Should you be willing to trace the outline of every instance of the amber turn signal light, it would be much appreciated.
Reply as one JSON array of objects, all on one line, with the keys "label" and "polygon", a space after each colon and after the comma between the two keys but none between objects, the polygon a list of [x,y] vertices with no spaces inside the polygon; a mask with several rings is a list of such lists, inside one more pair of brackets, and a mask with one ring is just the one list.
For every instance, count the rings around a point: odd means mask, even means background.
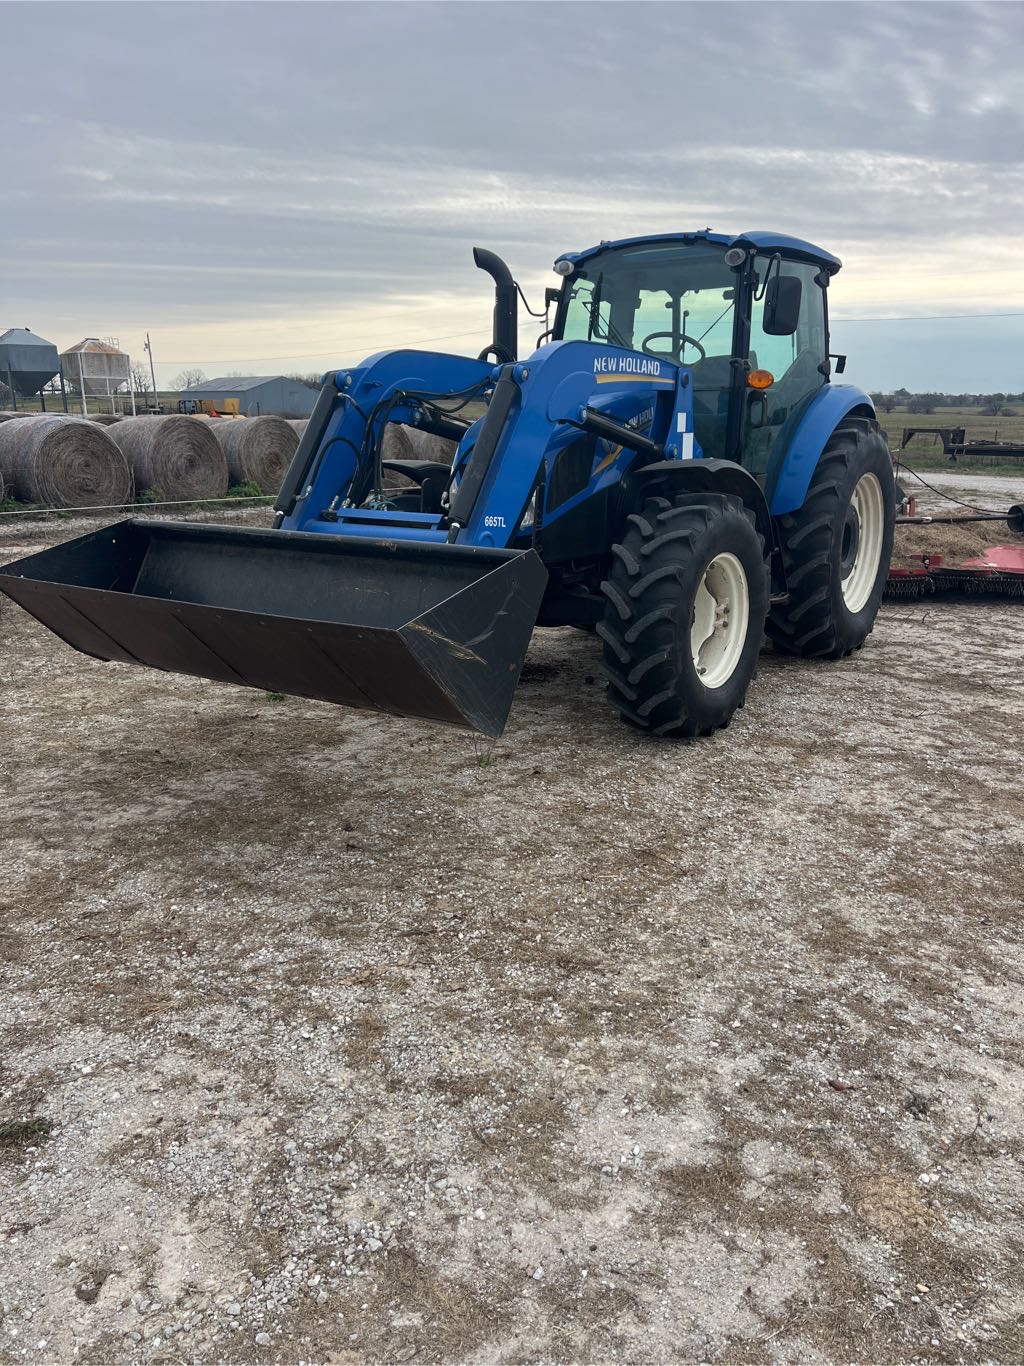
[{"label": "amber turn signal light", "polygon": [[748,387],[761,390],[771,387],[774,382],[774,377],[772,373],[763,369],[754,369],[747,374],[746,381]]}]

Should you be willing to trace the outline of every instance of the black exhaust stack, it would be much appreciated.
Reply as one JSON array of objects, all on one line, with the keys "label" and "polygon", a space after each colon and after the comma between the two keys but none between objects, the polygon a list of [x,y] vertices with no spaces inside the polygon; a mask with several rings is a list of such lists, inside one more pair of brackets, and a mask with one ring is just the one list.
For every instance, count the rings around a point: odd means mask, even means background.
[{"label": "black exhaust stack", "polygon": [[487,272],[495,280],[495,304],[493,318],[493,342],[488,350],[496,353],[499,363],[509,363],[518,358],[517,287],[508,266],[496,253],[476,246],[473,251],[474,261],[477,267]]}]

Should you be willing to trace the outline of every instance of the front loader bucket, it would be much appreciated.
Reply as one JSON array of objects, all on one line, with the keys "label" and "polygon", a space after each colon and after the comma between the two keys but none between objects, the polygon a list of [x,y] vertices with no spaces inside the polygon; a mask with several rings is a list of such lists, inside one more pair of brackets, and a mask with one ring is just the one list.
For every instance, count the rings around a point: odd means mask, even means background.
[{"label": "front loader bucket", "polygon": [[495,737],[503,731],[546,583],[546,572],[537,554],[439,544],[130,519],[0,568],[0,589],[68,643],[88,655],[345,705],[466,726]]}]

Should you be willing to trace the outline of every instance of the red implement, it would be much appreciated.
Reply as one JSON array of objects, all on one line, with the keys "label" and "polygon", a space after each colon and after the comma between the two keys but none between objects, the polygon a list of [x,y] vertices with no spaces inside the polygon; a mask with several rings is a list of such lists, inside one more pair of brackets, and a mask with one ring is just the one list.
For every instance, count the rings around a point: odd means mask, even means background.
[{"label": "red implement", "polygon": [[975,569],[1017,574],[1024,574],[1024,546],[1001,545],[985,549],[981,557],[965,561],[958,567],[962,569]]},{"label": "red implement", "polygon": [[891,598],[911,598],[937,594],[957,596],[980,594],[1024,598],[1024,546],[1002,545],[985,549],[980,556],[954,565],[947,562],[942,554],[924,554],[911,557],[918,562],[909,567],[892,567],[889,572],[885,595]]}]

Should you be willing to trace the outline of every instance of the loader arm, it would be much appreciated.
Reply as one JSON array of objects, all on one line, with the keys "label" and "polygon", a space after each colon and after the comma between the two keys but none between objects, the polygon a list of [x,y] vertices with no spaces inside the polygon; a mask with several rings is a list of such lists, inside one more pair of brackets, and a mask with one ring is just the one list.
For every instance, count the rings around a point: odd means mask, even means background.
[{"label": "loader arm", "polygon": [[[516,544],[534,493],[547,491],[560,456],[585,432],[601,444],[575,490],[559,500],[558,515],[618,484],[631,464],[656,459],[693,459],[701,454],[692,436],[692,387],[688,368],[633,352],[581,340],[544,345],[526,360],[496,367],[452,356],[409,351],[375,356],[356,370],[328,375],[306,443],[299,447],[278,506],[281,530],[503,548]],[[488,399],[487,413],[467,430],[457,449],[447,507],[438,512],[398,511],[357,496],[386,421],[419,425],[432,405],[464,402],[466,394]]]}]

